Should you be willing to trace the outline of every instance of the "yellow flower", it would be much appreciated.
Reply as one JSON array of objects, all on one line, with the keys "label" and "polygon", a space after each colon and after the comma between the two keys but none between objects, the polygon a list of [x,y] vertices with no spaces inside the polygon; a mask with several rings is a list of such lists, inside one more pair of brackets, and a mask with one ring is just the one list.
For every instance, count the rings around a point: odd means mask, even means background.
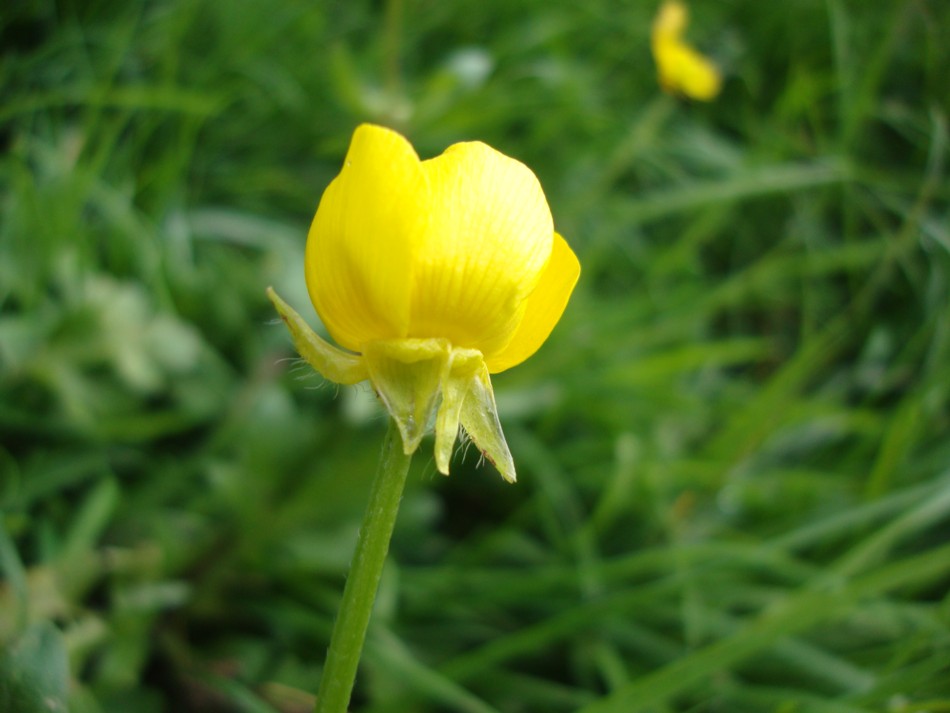
[{"label": "yellow flower", "polygon": [[393,130],[364,124],[355,131],[342,170],[325,191],[310,229],[305,256],[306,283],[316,311],[341,350],[321,339],[271,289],[268,293],[290,330],[299,352],[324,378],[346,385],[368,379],[399,426],[406,454],[413,453],[435,415],[435,460],[439,471],[446,474],[460,425],[506,480],[515,481],[515,469],[500,426],[489,376],[523,362],[542,345],[559,319],[579,276],[580,264],[563,238],[554,231],[551,213],[536,177],[527,167],[480,142],[454,144],[437,158],[421,161],[408,141]]},{"label": "yellow flower", "polygon": [[688,11],[685,5],[677,0],[666,0],[662,5],[653,23],[651,38],[651,46],[658,69],[660,85],[668,92],[682,94],[694,99],[707,101],[713,98],[719,93],[721,85],[721,77],[716,67],[710,61],[687,44],[682,39],[688,20]]}]

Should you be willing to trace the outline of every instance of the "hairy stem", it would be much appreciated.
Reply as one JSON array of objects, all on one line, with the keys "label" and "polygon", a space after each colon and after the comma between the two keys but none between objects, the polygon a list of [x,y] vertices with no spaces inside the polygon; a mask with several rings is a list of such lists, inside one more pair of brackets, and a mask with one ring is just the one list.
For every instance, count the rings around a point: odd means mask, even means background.
[{"label": "hairy stem", "polygon": [[404,453],[399,431],[394,421],[390,420],[378,467],[360,530],[356,548],[346,582],[341,604],[333,630],[315,709],[316,713],[345,713],[349,703],[364,641],[404,487],[411,457]]}]

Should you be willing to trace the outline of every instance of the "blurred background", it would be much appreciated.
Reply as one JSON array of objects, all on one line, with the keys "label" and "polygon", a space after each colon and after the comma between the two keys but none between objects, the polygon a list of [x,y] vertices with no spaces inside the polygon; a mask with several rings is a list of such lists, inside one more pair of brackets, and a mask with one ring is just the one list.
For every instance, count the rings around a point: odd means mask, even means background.
[{"label": "blurred background", "polygon": [[337,388],[301,365],[263,292],[271,284],[316,326],[303,281],[304,238],[321,193],[339,169],[354,126],[369,120],[400,129],[429,158],[456,140],[481,139],[535,169],[560,229],[580,257],[584,274],[562,321],[536,357],[494,379],[503,424],[519,470],[519,484],[508,485],[472,451],[458,453],[449,479],[437,475],[427,440],[414,461],[352,705],[363,713],[950,711],[950,192],[947,176],[950,57],[950,4],[943,0],[695,1],[687,36],[723,73],[722,92],[708,103],[663,94],[649,49],[654,0],[287,1],[241,0],[6,0],[0,12],[0,699],[1,711],[297,713],[309,711],[386,422],[368,386]]}]

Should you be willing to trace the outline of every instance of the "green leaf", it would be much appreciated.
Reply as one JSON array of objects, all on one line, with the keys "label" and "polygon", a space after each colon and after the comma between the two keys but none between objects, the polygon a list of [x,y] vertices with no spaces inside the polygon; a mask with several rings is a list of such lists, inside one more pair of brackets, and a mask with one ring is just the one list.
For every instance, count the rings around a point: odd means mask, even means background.
[{"label": "green leaf", "polygon": [[46,621],[32,626],[4,652],[0,653],[0,710],[12,713],[55,713],[68,711],[66,702],[69,684],[69,669],[67,655],[62,636],[54,626]]}]

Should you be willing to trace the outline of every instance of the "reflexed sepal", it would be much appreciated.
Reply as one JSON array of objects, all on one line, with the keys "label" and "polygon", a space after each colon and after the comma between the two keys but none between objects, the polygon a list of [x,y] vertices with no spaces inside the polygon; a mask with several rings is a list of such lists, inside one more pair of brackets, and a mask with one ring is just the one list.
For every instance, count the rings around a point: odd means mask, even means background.
[{"label": "reflexed sepal", "polygon": [[435,338],[425,339],[408,338],[376,341],[366,344],[362,355],[348,353],[324,341],[271,287],[266,292],[288,328],[300,356],[325,378],[336,383],[350,385],[369,379],[388,412],[398,425],[405,454],[415,452],[435,415],[435,459],[438,470],[447,476],[460,425],[483,454],[508,482],[515,482],[515,468],[499,420],[488,370],[481,351],[452,347],[448,340]]},{"label": "reflexed sepal", "polygon": [[446,339],[398,339],[372,342],[365,346],[363,358],[369,373],[370,380],[391,416],[396,422],[401,433],[405,454],[412,454],[418,446],[438,403],[450,360],[450,345]]},{"label": "reflexed sepal", "polygon": [[442,388],[442,399],[436,419],[435,430],[435,457],[437,469],[446,476],[449,472],[449,465],[458,433],[461,410],[472,381],[480,368],[485,368],[482,353],[476,350],[455,348],[451,352]]},{"label": "reflexed sepal", "polygon": [[295,310],[282,300],[272,288],[268,287],[266,292],[291,334],[295,346],[300,356],[325,378],[338,384],[351,385],[367,379],[369,375],[363,360],[357,355],[340,350],[327,342],[314,332]]},{"label": "reflexed sepal", "polygon": [[370,380],[388,411],[399,427],[406,453],[411,454],[418,446],[435,414],[435,457],[437,469],[446,476],[461,424],[477,447],[507,481],[515,482],[514,465],[500,425],[488,371],[481,353],[477,350],[453,348],[445,339],[410,339],[374,341],[364,347],[363,358],[368,370]]},{"label": "reflexed sepal", "polygon": [[460,419],[463,428],[487,460],[491,462],[505,480],[512,483],[516,481],[515,467],[501,427],[487,367],[482,363],[468,383],[468,389],[461,408]]}]

